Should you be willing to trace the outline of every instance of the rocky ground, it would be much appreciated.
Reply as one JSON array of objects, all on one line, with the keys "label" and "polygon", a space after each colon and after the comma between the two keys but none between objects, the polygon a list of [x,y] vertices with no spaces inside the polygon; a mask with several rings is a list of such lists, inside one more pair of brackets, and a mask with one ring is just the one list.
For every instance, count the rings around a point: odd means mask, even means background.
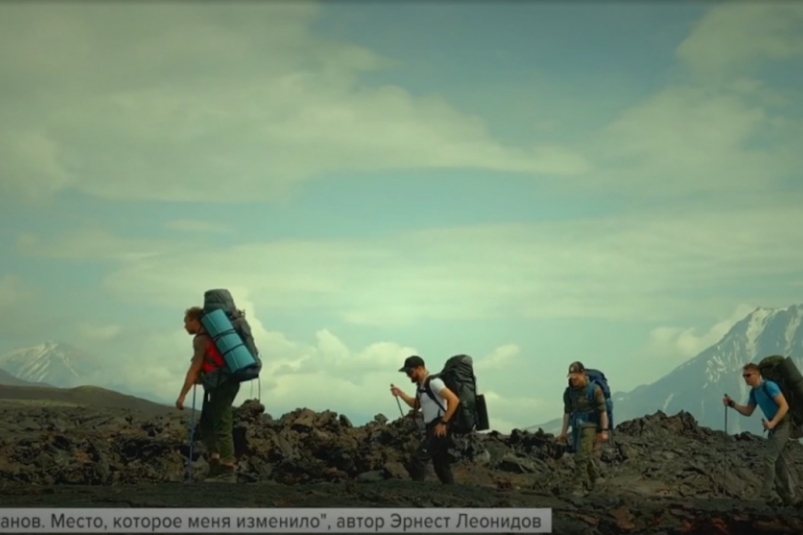
[{"label": "rocky ground", "polygon": [[[620,424],[601,456],[605,479],[596,493],[578,501],[567,498],[573,458],[551,435],[539,433],[487,434],[457,440],[453,452],[458,485],[446,490],[434,481],[419,485],[408,480],[404,462],[417,443],[419,429],[411,419],[388,421],[381,415],[365,426],[355,427],[342,415],[299,410],[274,420],[257,402],[248,402],[236,410],[235,442],[240,461],[239,481],[253,485],[198,485],[186,492],[185,465],[188,454],[188,414],[146,415],[134,412],[21,406],[0,407],[0,502],[5,506],[274,506],[553,507],[555,534],[663,533],[714,534],[803,533],[803,509],[770,508],[754,500],[760,485],[762,438],[747,434],[727,438],[723,432],[700,427],[687,412],[669,417],[661,413]],[[206,468],[201,443],[193,444],[193,479],[201,481]],[[803,447],[794,443],[794,458],[798,472],[803,474]]]}]

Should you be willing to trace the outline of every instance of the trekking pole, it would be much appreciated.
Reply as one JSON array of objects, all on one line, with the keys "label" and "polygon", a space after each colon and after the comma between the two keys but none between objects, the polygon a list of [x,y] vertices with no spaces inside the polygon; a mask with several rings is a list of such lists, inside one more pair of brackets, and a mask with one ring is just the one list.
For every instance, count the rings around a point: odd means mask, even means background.
[{"label": "trekking pole", "polygon": [[727,472],[727,463],[728,441],[728,406],[724,406],[724,433],[725,431],[723,450],[723,472]]},{"label": "trekking pole", "polygon": [[[404,413],[399,399],[398,396],[394,396],[397,402],[397,405],[399,409],[401,418],[404,418]],[[391,384],[391,387],[393,387],[393,384]]]},{"label": "trekking pole", "polygon": [[193,476],[192,472],[193,452],[195,428],[195,416],[196,394],[196,385],[193,385],[193,397],[192,406],[190,414],[189,445],[189,453],[186,468],[186,474],[189,482],[192,482]]}]

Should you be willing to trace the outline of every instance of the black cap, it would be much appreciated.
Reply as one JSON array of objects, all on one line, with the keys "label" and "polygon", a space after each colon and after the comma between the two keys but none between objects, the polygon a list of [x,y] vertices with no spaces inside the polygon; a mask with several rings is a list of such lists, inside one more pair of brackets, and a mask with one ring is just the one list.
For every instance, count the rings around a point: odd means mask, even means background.
[{"label": "black cap", "polygon": [[569,370],[568,374],[570,375],[572,374],[583,373],[585,372],[585,368],[583,364],[583,363],[576,361],[569,365]]},{"label": "black cap", "polygon": [[399,372],[406,372],[412,369],[421,366],[422,368],[425,364],[424,361],[421,357],[413,355],[405,359],[403,367],[399,369]]}]

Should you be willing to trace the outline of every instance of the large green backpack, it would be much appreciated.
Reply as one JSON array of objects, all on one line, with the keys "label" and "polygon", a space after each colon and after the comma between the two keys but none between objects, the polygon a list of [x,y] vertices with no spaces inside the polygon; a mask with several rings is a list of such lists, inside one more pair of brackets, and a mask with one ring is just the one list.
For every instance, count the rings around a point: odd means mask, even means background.
[{"label": "large green backpack", "polygon": [[792,425],[792,438],[796,439],[803,438],[803,377],[791,357],[784,357],[777,354],[763,358],[758,365],[761,376],[766,380],[774,381],[779,387],[789,406],[789,415]]}]

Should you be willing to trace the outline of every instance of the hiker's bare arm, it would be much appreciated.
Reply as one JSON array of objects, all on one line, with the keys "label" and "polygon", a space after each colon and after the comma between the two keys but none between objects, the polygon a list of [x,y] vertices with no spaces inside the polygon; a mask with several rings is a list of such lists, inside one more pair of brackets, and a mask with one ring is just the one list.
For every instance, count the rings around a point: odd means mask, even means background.
[{"label": "hiker's bare arm", "polygon": [[751,417],[757,405],[751,403],[747,405],[741,405],[734,402],[733,409],[745,416]]},{"label": "hiker's bare arm", "polygon": [[774,426],[788,413],[789,407],[787,402],[782,392],[773,398],[778,406],[778,410],[775,416],[769,423]]},{"label": "hiker's bare arm", "polygon": [[186,396],[198,379],[206,348],[197,338],[194,342],[194,354],[186,374],[184,384],[180,393],[180,397]]},{"label": "hiker's bare arm", "polygon": [[403,392],[399,392],[399,396],[409,407],[413,409],[417,409],[417,398],[409,395]]},{"label": "hiker's bare arm", "polygon": [[608,425],[609,421],[605,399],[604,394],[601,388],[597,386],[594,391],[594,396],[598,412],[600,416],[600,428],[603,430],[608,430]]},{"label": "hiker's bare arm", "polygon": [[447,409],[445,413],[442,418],[447,421],[451,421],[452,418],[457,409],[460,402],[459,398],[448,388],[443,388],[438,394],[444,398],[447,402]]},{"label": "hiker's bare arm", "polygon": [[561,431],[561,435],[566,435],[568,431],[569,424],[571,415],[571,408],[565,393],[564,398],[564,411]]}]

